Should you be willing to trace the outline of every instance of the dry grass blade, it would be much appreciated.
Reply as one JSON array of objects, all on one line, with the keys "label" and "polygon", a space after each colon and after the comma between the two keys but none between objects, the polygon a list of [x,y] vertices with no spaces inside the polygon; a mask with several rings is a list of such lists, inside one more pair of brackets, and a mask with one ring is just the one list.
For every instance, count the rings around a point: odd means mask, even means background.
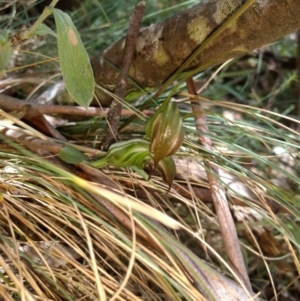
[{"label": "dry grass blade", "polygon": [[[147,279],[148,285],[160,288],[163,294],[176,295],[175,291],[165,284],[162,277],[170,277],[179,282],[183,275],[180,269],[174,269],[166,262],[160,258],[138,241],[135,250],[132,245],[131,233],[125,229],[121,232],[117,229],[121,226],[113,219],[109,219],[105,210],[90,196],[82,190],[72,185],[61,176],[43,168],[34,159],[30,167],[21,157],[13,156],[2,168],[2,189],[4,189],[2,205],[4,209],[1,215],[1,238],[4,243],[1,248],[4,255],[6,284],[13,281],[13,285],[6,286],[7,291],[13,296],[23,291],[30,292],[31,298],[52,298],[56,300],[64,300],[72,297],[89,299],[98,298],[100,291],[95,288],[100,284],[107,297],[111,297],[118,289],[120,283],[127,273],[133,253],[135,260],[125,288],[120,291],[119,300],[125,300],[157,300],[162,299],[154,296],[150,289],[140,279]],[[182,289],[187,292],[192,289],[185,278]],[[135,295],[139,290],[142,295],[140,299]],[[199,293],[194,289],[195,298],[199,298]],[[15,277],[11,279],[11,273],[15,273]],[[22,280],[16,275],[22,275]],[[96,275],[99,275],[98,281]]]},{"label": "dry grass blade", "polygon": [[[231,265],[234,271],[242,281],[243,285],[249,290],[250,294],[253,294],[250,282],[238,242],[238,238],[234,223],[229,209],[229,205],[224,190],[217,179],[220,177],[219,168],[209,161],[203,161],[206,166],[208,182],[210,186],[216,212],[219,222],[225,248]],[[206,118],[201,103],[194,98],[191,98],[192,105],[195,121],[195,125],[197,129],[202,135],[198,138],[200,143],[201,143],[206,151],[213,151],[212,142],[209,136],[209,132]],[[187,81],[187,86],[190,93],[195,95],[197,94],[193,79],[189,78]]]}]

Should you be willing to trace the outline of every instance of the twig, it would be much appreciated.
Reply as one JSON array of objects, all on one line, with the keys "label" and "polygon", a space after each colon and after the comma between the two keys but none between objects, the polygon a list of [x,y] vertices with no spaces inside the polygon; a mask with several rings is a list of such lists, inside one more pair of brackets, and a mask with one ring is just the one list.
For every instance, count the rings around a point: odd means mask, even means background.
[{"label": "twig", "polygon": [[[136,43],[138,36],[141,22],[142,18],[145,8],[145,2],[141,1],[135,8],[131,17],[130,22],[125,44],[124,51],[122,66],[118,78],[115,91],[115,95],[122,99],[125,97],[127,84],[125,75],[129,73],[129,70],[131,65]],[[122,108],[122,104],[117,100],[113,100],[108,115],[108,124],[107,131],[101,146],[103,150],[107,150],[111,142],[116,138],[118,130],[121,112]]]},{"label": "twig", "polygon": [[26,115],[26,119],[30,119],[34,117],[38,116],[42,114],[63,114],[77,116],[105,116],[108,110],[106,109],[92,107],[86,108],[81,107],[77,106],[72,106],[50,105],[38,104],[26,102],[24,100],[20,100],[6,95],[0,94],[0,108],[6,112],[13,111],[22,111],[24,106],[30,106]]},{"label": "twig", "polygon": [[11,126],[11,128],[3,130],[3,134],[10,139],[19,143],[25,146],[32,151],[35,152],[38,150],[44,150],[56,155],[60,152],[61,148],[65,145],[69,145],[89,155],[89,157],[97,157],[103,153],[99,150],[71,144],[64,141],[56,142],[50,139],[46,140],[40,139],[31,135],[28,131],[15,127]]},{"label": "twig", "polygon": [[37,129],[41,130],[46,134],[58,140],[65,141],[67,141],[67,139],[51,124],[47,120],[44,115],[40,115],[30,119],[31,124],[35,126],[35,129]]},{"label": "twig", "polygon": [[[83,116],[90,117],[95,116],[102,117],[106,116],[108,112],[108,108],[104,108],[94,107],[85,108],[78,106],[51,105],[39,104],[24,101],[24,100],[14,98],[6,95],[0,94],[0,108],[6,112],[17,111],[23,111],[25,107],[27,112],[25,116],[26,119],[30,119],[36,116],[43,114],[51,115],[52,114],[57,114],[77,116]],[[122,109],[121,114],[123,116],[132,116],[132,110],[128,109]],[[148,116],[153,115],[153,110],[146,110],[142,113]]]},{"label": "twig", "polygon": [[[297,100],[293,112],[297,119],[299,120],[300,116],[300,84],[299,86],[300,78],[300,30],[298,30],[297,33],[297,44],[298,44],[296,61],[297,75],[297,81],[295,81],[295,99]],[[299,133],[300,129],[300,124],[298,123],[292,125]]]},{"label": "twig", "polygon": [[[242,281],[246,288],[252,293],[251,285],[243,259],[235,226],[226,197],[225,193],[218,180],[219,171],[217,167],[211,162],[204,160],[208,180],[211,190],[214,205],[219,222],[220,230],[227,255],[233,271],[241,278],[236,280]],[[198,137],[199,142],[209,151],[212,151],[212,142],[208,134],[209,132],[206,117],[201,108],[201,103],[195,98],[191,98],[192,109],[194,114],[195,124],[198,131],[203,134]],[[191,77],[186,80],[189,93],[193,95],[198,95],[192,78]]]}]

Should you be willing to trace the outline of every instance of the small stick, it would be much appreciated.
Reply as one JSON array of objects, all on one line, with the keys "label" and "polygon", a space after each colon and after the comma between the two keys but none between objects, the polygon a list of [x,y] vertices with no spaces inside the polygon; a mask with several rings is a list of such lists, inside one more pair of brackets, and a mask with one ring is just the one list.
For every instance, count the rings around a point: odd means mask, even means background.
[{"label": "small stick", "polygon": [[30,132],[13,126],[2,131],[2,133],[8,138],[25,146],[29,149],[34,152],[37,150],[44,150],[50,152],[55,155],[56,155],[60,152],[62,147],[66,145],[69,145],[86,154],[90,157],[96,157],[104,153],[98,150],[91,148],[70,144],[64,141],[56,142],[51,139],[45,140],[31,135]]},{"label": "small stick", "polygon": [[[204,160],[208,180],[211,190],[212,197],[219,223],[221,233],[227,256],[228,256],[229,262],[233,270],[239,277],[242,282],[252,295],[252,290],[251,285],[244,262],[235,226],[229,207],[225,193],[218,180],[219,170],[211,161]],[[198,136],[199,143],[200,143],[209,151],[213,151],[211,138],[208,135],[209,131],[206,117],[202,110],[200,101],[195,98],[190,98],[195,121],[195,124],[198,131],[204,135]],[[186,80],[188,92],[193,95],[197,95],[197,92],[192,76]]]},{"label": "small stick", "polygon": [[[54,105],[37,104],[35,103],[27,102],[23,100],[11,97],[6,95],[0,94],[0,108],[6,112],[17,111],[23,111],[26,107],[26,114],[24,118],[28,120],[39,115],[44,114],[50,115],[53,114],[71,115],[74,116],[83,116],[90,117],[95,116],[102,117],[106,116],[108,112],[108,108],[104,108],[94,107],[85,108],[78,106]],[[129,109],[122,109],[121,116],[131,116],[133,111]],[[148,116],[153,115],[153,110],[146,110],[142,112]]]},{"label": "small stick", "polygon": [[34,126],[36,130],[38,129],[48,135],[58,140],[65,141],[67,141],[67,139],[46,119],[44,115],[40,115],[30,119],[31,124],[34,125]]},{"label": "small stick", "polygon": [[[125,97],[127,84],[125,75],[129,73],[129,71],[132,61],[136,43],[138,36],[142,17],[144,13],[145,7],[145,2],[141,1],[135,8],[132,14],[128,31],[125,44],[123,58],[122,66],[118,78],[116,85],[115,94],[118,98],[122,99]],[[108,124],[106,134],[104,138],[101,146],[103,150],[107,150],[113,140],[117,137],[120,118],[122,108],[122,104],[118,100],[114,99],[111,105],[108,115]]]},{"label": "small stick", "polygon": [[0,94],[0,108],[6,112],[13,111],[22,111],[24,106],[31,106],[27,109],[27,113],[25,117],[27,119],[38,116],[42,114],[63,114],[77,116],[104,116],[107,114],[107,110],[101,108],[97,108],[93,107],[85,108],[77,106],[72,106],[50,105],[38,104],[27,102],[23,100],[17,99],[6,95]]}]

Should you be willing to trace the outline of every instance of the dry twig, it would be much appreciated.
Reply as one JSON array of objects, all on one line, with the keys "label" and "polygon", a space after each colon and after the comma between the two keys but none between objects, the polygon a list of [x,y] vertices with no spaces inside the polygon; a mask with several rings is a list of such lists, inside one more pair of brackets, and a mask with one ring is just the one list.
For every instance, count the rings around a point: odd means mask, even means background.
[{"label": "dry twig", "polygon": [[85,108],[77,106],[50,105],[39,104],[26,102],[23,100],[17,99],[6,95],[0,94],[0,108],[6,112],[13,111],[22,111],[26,105],[28,107],[27,112],[25,118],[28,119],[38,116],[42,114],[63,114],[77,116],[105,116],[108,110],[94,107]]},{"label": "dry twig", "polygon": [[[128,31],[125,44],[123,59],[121,70],[120,74],[119,74],[116,86],[115,95],[122,99],[125,97],[127,85],[126,78],[126,74],[128,74],[131,64],[135,48],[136,41],[138,37],[141,22],[145,7],[145,2],[141,1],[135,8],[131,17]],[[113,100],[107,117],[108,121],[108,125],[107,132],[102,145],[102,149],[106,150],[109,146],[113,139],[116,139],[120,118],[122,108],[122,104],[117,100]]]}]

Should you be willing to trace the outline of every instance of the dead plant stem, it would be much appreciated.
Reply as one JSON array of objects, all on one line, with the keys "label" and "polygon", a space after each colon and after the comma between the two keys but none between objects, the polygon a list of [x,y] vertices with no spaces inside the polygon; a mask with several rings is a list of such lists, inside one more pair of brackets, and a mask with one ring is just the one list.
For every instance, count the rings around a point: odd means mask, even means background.
[{"label": "dead plant stem", "polygon": [[[132,61],[136,43],[139,33],[140,26],[146,5],[144,1],[141,1],[135,8],[132,14],[128,31],[125,43],[125,45],[122,66],[116,84],[115,95],[119,98],[123,99],[125,97],[127,84],[126,77],[125,75],[129,73],[129,71]],[[122,107],[122,103],[115,98],[112,103],[107,117],[108,121],[107,131],[102,144],[101,147],[103,150],[107,150],[113,140],[117,137]]]},{"label": "dead plant stem", "polygon": [[[234,222],[231,214],[226,196],[224,191],[218,180],[219,171],[217,166],[208,160],[204,160],[209,185],[210,185],[212,197],[219,223],[221,233],[226,252],[231,266],[234,271],[238,276],[250,293],[252,293],[251,285],[244,262]],[[213,151],[211,138],[208,136],[209,132],[206,117],[201,107],[201,104],[199,100],[195,98],[190,98],[196,127],[199,132],[198,141],[209,151]],[[188,92],[193,95],[197,95],[197,93],[193,79],[191,77],[186,80]]]},{"label": "dead plant stem", "polygon": [[15,111],[22,111],[25,107],[27,111],[25,118],[30,119],[39,115],[44,114],[63,114],[77,116],[106,116],[107,110],[100,108],[93,107],[85,108],[77,106],[52,105],[38,104],[27,102],[23,100],[14,98],[6,95],[0,94],[0,108],[6,112]]}]

